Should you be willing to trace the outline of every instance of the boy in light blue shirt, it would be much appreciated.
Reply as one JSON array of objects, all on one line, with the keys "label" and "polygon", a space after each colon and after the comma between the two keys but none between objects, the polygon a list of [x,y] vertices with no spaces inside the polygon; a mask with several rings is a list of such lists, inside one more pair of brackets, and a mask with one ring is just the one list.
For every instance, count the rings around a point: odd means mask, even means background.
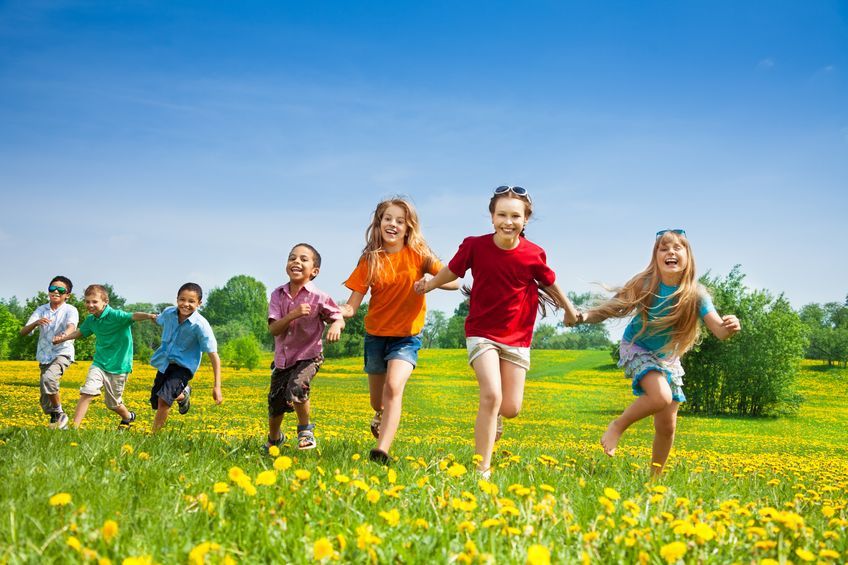
[{"label": "boy in light blue shirt", "polygon": [[214,401],[218,404],[222,403],[220,359],[217,353],[217,343],[210,324],[197,310],[202,305],[202,288],[195,283],[186,283],[179,288],[177,299],[177,306],[165,309],[156,319],[156,323],[163,327],[162,343],[151,358],[151,364],[158,370],[151,392],[150,400],[151,406],[156,412],[152,429],[154,433],[163,427],[167,419],[169,411],[175,400],[178,404],[180,415],[189,412],[191,389],[189,382],[199,368],[203,351],[207,354],[213,367],[214,381],[212,394]]}]

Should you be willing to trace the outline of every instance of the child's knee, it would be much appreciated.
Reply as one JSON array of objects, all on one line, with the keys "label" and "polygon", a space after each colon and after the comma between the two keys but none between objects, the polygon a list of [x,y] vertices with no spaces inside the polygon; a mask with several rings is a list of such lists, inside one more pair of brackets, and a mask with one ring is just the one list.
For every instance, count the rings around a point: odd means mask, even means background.
[{"label": "child's knee", "polygon": [[510,404],[503,402],[500,409],[500,413],[504,418],[511,419],[517,417],[522,407],[521,401],[516,404]]},{"label": "child's knee", "polygon": [[502,394],[496,391],[484,391],[480,390],[480,406],[483,408],[492,409],[496,408],[500,410],[503,400]]},{"label": "child's knee", "polygon": [[655,420],[654,425],[655,431],[655,435],[670,438],[674,437],[676,430],[676,420],[666,421],[668,420]]}]

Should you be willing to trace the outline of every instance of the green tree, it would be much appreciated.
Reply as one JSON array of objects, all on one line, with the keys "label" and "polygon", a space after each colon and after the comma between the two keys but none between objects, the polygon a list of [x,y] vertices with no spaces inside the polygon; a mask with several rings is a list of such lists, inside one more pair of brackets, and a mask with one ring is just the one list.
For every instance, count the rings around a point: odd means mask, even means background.
[{"label": "green tree", "polygon": [[437,347],[439,344],[439,337],[444,332],[447,327],[447,318],[444,312],[437,310],[432,310],[427,312],[426,321],[422,333],[422,347],[427,348]]},{"label": "green tree", "polygon": [[448,320],[447,325],[439,337],[439,347],[444,348],[465,348],[465,332],[464,325],[469,312],[470,300],[466,297],[456,308],[452,317]]},{"label": "green tree", "polygon": [[4,303],[0,303],[0,360],[4,360],[8,359],[11,348],[11,344],[18,335],[22,324],[7,307]]},{"label": "green tree", "polygon": [[783,295],[774,297],[765,290],[750,291],[743,284],[744,275],[737,264],[725,278],[704,276],[700,281],[710,289],[717,310],[723,314],[735,314],[741,322],[742,332],[722,343],[708,332],[702,342],[682,358],[685,371],[686,393],[688,400],[683,406],[686,411],[715,414],[724,413],[758,416],[797,412],[802,399],[795,391],[800,364],[807,342],[804,324]]},{"label": "green tree", "polygon": [[268,297],[265,285],[252,277],[245,275],[237,275],[228,280],[224,287],[211,290],[201,311],[215,329],[228,324],[238,323],[245,327],[256,337],[258,342],[269,348],[273,346],[273,340],[267,329]]},{"label": "green tree", "polygon": [[829,366],[839,362],[848,367],[848,297],[845,303],[830,302],[822,305],[813,303],[803,306],[799,312],[801,319],[809,329],[809,345],[806,352],[806,358],[826,361]]}]

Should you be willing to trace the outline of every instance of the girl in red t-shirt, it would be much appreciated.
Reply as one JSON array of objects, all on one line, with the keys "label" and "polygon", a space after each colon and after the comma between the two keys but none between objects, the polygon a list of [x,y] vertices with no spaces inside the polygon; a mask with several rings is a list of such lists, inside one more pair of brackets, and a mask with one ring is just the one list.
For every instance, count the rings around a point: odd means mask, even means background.
[{"label": "girl in red t-shirt", "polygon": [[524,238],[524,230],[532,212],[532,201],[525,188],[512,186],[501,186],[496,188],[489,204],[494,233],[464,239],[453,259],[431,279],[422,278],[415,283],[415,290],[422,294],[456,280],[470,268],[474,281],[470,294],[469,313],[465,325],[469,361],[475,372],[480,390],[479,408],[475,425],[475,450],[478,457],[477,468],[485,478],[489,478],[493,446],[501,431],[501,417],[512,418],[518,414],[522,405],[525,377],[530,365],[530,347],[540,296],[545,304],[565,308],[565,321],[570,324],[577,320],[575,308],[555,283],[555,274],[547,265],[544,249]]},{"label": "girl in red t-shirt", "polygon": [[[340,307],[344,317],[352,317],[369,289],[371,294],[368,312],[365,317],[364,370],[368,374],[371,405],[375,412],[371,425],[372,434],[377,438],[377,446],[369,452],[370,459],[382,463],[389,463],[388,453],[398,428],[405,385],[417,363],[418,351],[421,345],[420,333],[423,329],[426,311],[424,298],[413,291],[414,282],[428,273],[435,274],[442,266],[425,241],[420,231],[417,213],[411,203],[399,198],[379,202],[366,233],[366,245],[355,269],[345,283],[352,293],[346,303]],[[456,290],[459,283],[448,283],[441,288]]]}]

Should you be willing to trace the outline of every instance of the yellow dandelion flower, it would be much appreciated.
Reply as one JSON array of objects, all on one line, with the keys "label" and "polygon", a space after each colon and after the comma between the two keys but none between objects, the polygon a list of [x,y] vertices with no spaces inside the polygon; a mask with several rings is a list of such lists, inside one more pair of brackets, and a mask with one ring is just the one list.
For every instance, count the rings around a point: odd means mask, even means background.
[{"label": "yellow dandelion flower", "polygon": [[597,531],[593,530],[593,531],[588,532],[583,535],[583,541],[586,543],[590,543],[598,539],[600,535]]},{"label": "yellow dandelion flower", "polygon": [[459,532],[463,532],[472,533],[476,530],[476,525],[472,522],[467,520],[458,524],[457,528]]},{"label": "yellow dandelion flower", "polygon": [[379,501],[381,494],[377,491],[372,489],[372,490],[367,491],[366,498],[370,503],[375,504]]},{"label": "yellow dandelion flower", "polygon": [[712,527],[705,523],[700,522],[695,525],[694,529],[694,533],[697,538],[702,542],[710,541],[715,538],[715,532]]},{"label": "yellow dandelion flower", "polygon": [[104,540],[108,543],[118,534],[119,528],[117,522],[113,520],[106,520],[103,525],[101,529],[102,536]]},{"label": "yellow dandelion flower", "polygon": [[224,482],[216,482],[213,486],[213,492],[217,494],[224,494],[229,493],[230,489],[228,484]]},{"label": "yellow dandelion flower", "polygon": [[273,457],[277,457],[280,455],[280,451],[279,447],[275,445],[271,445],[268,449],[268,452],[269,456]]},{"label": "yellow dandelion flower", "polygon": [[319,561],[332,557],[334,552],[332,544],[325,536],[315,541],[313,547],[313,556],[314,560]]},{"label": "yellow dandelion flower", "polygon": [[291,458],[287,456],[282,456],[276,458],[273,465],[277,471],[284,471],[290,468],[293,462]]},{"label": "yellow dandelion flower", "polygon": [[528,548],[526,561],[528,565],[550,565],[551,559],[550,551],[546,546],[538,544],[533,544]]},{"label": "yellow dandelion flower", "polygon": [[97,560],[98,565],[112,565],[112,561],[108,558],[104,557],[99,557]]},{"label": "yellow dandelion flower", "polygon": [[383,518],[387,523],[391,527],[397,526],[400,520],[400,515],[398,509],[392,509],[389,511],[383,511],[379,512],[379,516]]},{"label": "yellow dandelion flower", "polygon": [[134,451],[134,450],[133,446],[129,444],[123,444],[121,448],[121,453],[123,454],[132,455]]},{"label": "yellow dandelion flower", "polygon": [[78,552],[81,551],[82,547],[81,543],[78,538],[74,536],[71,536],[66,539],[66,545],[71,548]]},{"label": "yellow dandelion flower", "polygon": [[149,453],[145,452],[139,452],[138,457],[141,460],[149,460],[150,456]]},{"label": "yellow dandelion flower", "polygon": [[259,473],[256,479],[256,485],[265,486],[270,486],[275,484],[277,479],[277,475],[275,471],[271,470],[267,470]]},{"label": "yellow dandelion flower", "polygon": [[836,551],[829,549],[822,549],[819,553],[819,557],[823,559],[837,559],[840,557],[840,553]]},{"label": "yellow dandelion flower", "polygon": [[835,509],[831,506],[827,505],[822,507],[822,513],[825,517],[829,518],[833,517],[835,513]]},{"label": "yellow dandelion flower", "polygon": [[467,473],[467,469],[465,466],[458,463],[454,463],[454,464],[450,466],[447,470],[448,476],[453,477],[458,477],[463,475]]},{"label": "yellow dandelion flower", "polygon": [[68,504],[72,501],[71,495],[67,493],[62,492],[54,495],[49,499],[49,504],[52,506],[64,506]]},{"label": "yellow dandelion flower", "polygon": [[234,466],[229,469],[228,474],[228,478],[233,482],[237,482],[245,475],[243,470],[239,466]]},{"label": "yellow dandelion flower", "polygon": [[391,484],[395,484],[395,483],[397,479],[397,474],[395,470],[393,469],[389,469],[387,473],[387,481]]},{"label": "yellow dandelion flower", "polygon": [[422,518],[418,518],[413,522],[413,526],[417,528],[426,530],[430,527],[428,521]]},{"label": "yellow dandelion flower", "polygon": [[301,469],[299,469],[295,471],[295,475],[298,480],[304,481],[308,480],[311,476],[311,472],[307,470]]},{"label": "yellow dandelion flower", "polygon": [[498,494],[499,490],[497,485],[481,478],[478,482],[478,486],[480,490],[487,494],[494,496]]},{"label": "yellow dandelion flower", "polygon": [[345,484],[350,482],[350,478],[346,475],[342,474],[336,474],[334,477],[337,482],[341,484]]},{"label": "yellow dandelion flower", "polygon": [[808,550],[800,548],[795,549],[795,554],[802,560],[807,562],[811,562],[816,560],[815,554]]},{"label": "yellow dandelion flower", "polygon": [[357,547],[360,549],[365,549],[372,545],[380,544],[382,539],[372,534],[372,526],[369,524],[363,524],[356,528],[357,538]]},{"label": "yellow dandelion flower", "polygon": [[359,453],[354,453],[351,458],[353,461],[357,461],[360,460],[361,456]]},{"label": "yellow dandelion flower", "polygon": [[[213,542],[202,542],[194,547],[189,553],[188,560],[191,565],[204,565],[206,556],[211,551],[216,551],[220,549],[220,545]],[[126,565],[125,561],[124,565]]]},{"label": "yellow dandelion flower", "polygon": [[766,558],[761,560],[760,559],[759,565],[780,565],[780,562],[776,560],[770,558]]},{"label": "yellow dandelion flower", "polygon": [[540,489],[547,492],[554,493],[556,488],[552,486],[547,484],[541,484]]},{"label": "yellow dandelion flower", "polygon": [[661,557],[668,563],[675,563],[685,555],[687,548],[683,542],[677,541],[663,546],[660,550]]},{"label": "yellow dandelion flower", "polygon": [[604,488],[604,495],[609,499],[615,501],[620,499],[620,495],[616,490],[609,487],[605,487],[607,488]]},{"label": "yellow dandelion flower", "polygon": [[345,550],[347,546],[347,542],[346,538],[343,534],[339,533],[336,537],[337,541],[338,541],[340,550],[343,551]]}]

